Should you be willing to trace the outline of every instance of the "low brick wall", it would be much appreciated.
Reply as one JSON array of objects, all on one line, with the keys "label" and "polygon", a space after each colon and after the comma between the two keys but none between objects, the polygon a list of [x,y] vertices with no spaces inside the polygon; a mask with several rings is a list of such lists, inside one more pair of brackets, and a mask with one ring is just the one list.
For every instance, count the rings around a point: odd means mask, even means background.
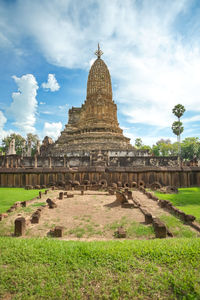
[{"label": "low brick wall", "polygon": [[78,182],[83,185],[85,181],[95,182],[96,184],[100,184],[103,179],[110,186],[114,183],[120,182],[124,185],[131,187],[133,183],[137,183],[139,186],[142,182],[146,187],[150,186],[153,182],[158,182],[162,185],[168,185],[180,187],[200,186],[200,167],[194,167],[176,168],[168,167],[135,167],[130,168],[126,167],[81,167],[76,169],[62,168],[34,168],[30,169],[18,168],[0,168],[0,187],[23,187],[27,185],[35,186],[38,185],[47,185],[51,183],[65,182],[66,184],[69,182]]}]

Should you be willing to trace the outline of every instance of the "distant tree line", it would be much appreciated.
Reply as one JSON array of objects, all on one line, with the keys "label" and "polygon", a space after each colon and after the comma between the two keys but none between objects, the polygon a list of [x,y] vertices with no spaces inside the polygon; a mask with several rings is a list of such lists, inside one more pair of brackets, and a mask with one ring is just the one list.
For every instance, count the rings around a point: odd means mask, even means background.
[{"label": "distant tree line", "polygon": [[[151,147],[147,145],[144,145],[141,138],[136,138],[135,143],[135,148],[139,150],[148,150],[150,155],[159,156],[178,156],[184,160],[188,160],[188,161],[196,159],[200,159],[200,139],[197,137],[187,137],[181,142],[180,136],[184,129],[183,125],[180,119],[183,115],[185,111],[185,106],[178,104],[173,108],[172,113],[177,117],[178,121],[175,121],[172,125],[172,129],[173,133],[177,136],[177,142],[172,143],[170,139],[161,139],[156,142],[156,144]],[[27,150],[27,143],[29,139],[32,143],[32,155],[36,154],[37,147],[37,143],[39,140],[38,136],[30,133],[28,134],[25,140],[21,135],[13,133],[2,140],[2,146],[0,147],[0,151],[6,154],[8,150],[10,141],[15,138],[16,154],[21,155],[23,150],[24,144]]]},{"label": "distant tree line", "polygon": [[[143,143],[141,138],[136,138],[135,143],[135,148],[139,150],[148,150],[150,155],[159,156],[178,156],[179,152],[178,142],[172,143],[170,139],[161,139],[156,142],[152,147]],[[26,141],[21,135],[13,133],[7,137],[2,140],[2,146],[0,147],[0,151],[6,154],[8,150],[10,141],[15,138],[16,153],[21,156],[24,143],[25,141],[27,149],[27,141],[29,138],[32,142],[32,155],[34,155],[36,151],[37,143],[39,139],[37,135],[29,134],[28,133]],[[186,137],[181,143],[181,158],[185,160],[192,160],[196,158],[200,160],[200,139],[197,137]]]},{"label": "distant tree line", "polygon": [[189,160],[200,159],[200,139],[197,137],[189,137],[185,138],[181,143],[181,135],[184,130],[183,124],[180,119],[183,115],[185,111],[185,107],[181,104],[177,104],[172,110],[172,113],[176,116],[178,120],[173,122],[172,127],[171,127],[173,132],[177,137],[177,142],[173,143],[172,144],[170,139],[161,139],[156,142],[156,144],[151,147],[143,144],[141,138],[137,138],[135,141],[135,147],[138,149],[145,150],[149,150],[149,153],[155,156],[178,156],[180,160],[181,159],[191,161]]},{"label": "distant tree line", "polygon": [[[161,139],[156,142],[156,144],[151,147],[147,145],[144,145],[141,138],[137,138],[135,141],[135,147],[139,150],[149,150],[149,153],[155,156],[178,156],[179,154],[179,142],[176,142],[172,143],[170,139]],[[181,147],[181,158],[185,160],[187,160],[200,159],[200,139],[197,137],[187,137],[180,143]]]},{"label": "distant tree line", "polygon": [[4,153],[5,155],[8,151],[9,147],[9,145],[12,139],[15,139],[15,145],[16,153],[17,155],[21,155],[24,147],[25,145],[25,150],[27,150],[28,144],[28,140],[30,140],[32,145],[32,154],[33,156],[36,152],[37,148],[37,142],[39,141],[39,137],[38,136],[31,133],[28,133],[26,139],[19,134],[11,133],[13,134],[11,134],[3,139],[1,144],[0,151]]},{"label": "distant tree line", "polygon": [[[143,144],[142,139],[140,138],[136,138],[135,143],[135,148],[139,150],[148,150],[150,155],[159,156],[178,156],[179,152],[178,142],[172,143],[170,139],[161,139],[157,141],[155,145],[151,146]],[[16,153],[21,156],[24,143],[25,141],[27,150],[27,141],[29,138],[32,142],[32,155],[34,155],[36,151],[37,143],[39,139],[37,135],[29,134],[27,135],[27,139],[24,139],[21,135],[13,133],[7,137],[2,140],[2,146],[0,147],[0,151],[6,154],[8,150],[10,141],[15,138]],[[181,158],[185,160],[192,160],[196,158],[200,160],[200,139],[197,137],[186,137],[181,143]]]}]

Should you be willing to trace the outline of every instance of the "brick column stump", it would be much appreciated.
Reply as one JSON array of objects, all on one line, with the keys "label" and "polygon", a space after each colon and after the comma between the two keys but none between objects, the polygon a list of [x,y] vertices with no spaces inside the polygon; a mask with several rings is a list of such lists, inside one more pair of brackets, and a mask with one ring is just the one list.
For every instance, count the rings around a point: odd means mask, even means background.
[{"label": "brick column stump", "polygon": [[64,196],[64,194],[65,193],[61,192],[59,194],[59,200],[63,200]]},{"label": "brick column stump", "polygon": [[25,218],[21,217],[20,217],[16,219],[15,222],[15,228],[14,235],[17,236],[21,236],[25,234],[26,225],[26,221]]}]

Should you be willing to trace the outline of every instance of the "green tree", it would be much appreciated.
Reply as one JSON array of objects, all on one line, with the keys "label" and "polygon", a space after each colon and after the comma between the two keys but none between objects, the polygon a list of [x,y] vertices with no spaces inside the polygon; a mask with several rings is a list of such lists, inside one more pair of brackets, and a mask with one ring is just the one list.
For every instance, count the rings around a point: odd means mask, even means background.
[{"label": "green tree", "polygon": [[180,122],[180,119],[183,115],[185,111],[185,107],[183,105],[179,104],[175,106],[172,110],[173,114],[179,119]]},{"label": "green tree", "polygon": [[161,139],[157,141],[156,144],[157,145],[164,143],[165,144],[171,144],[171,140],[169,139]]},{"label": "green tree", "polygon": [[199,158],[200,156],[200,141],[198,137],[186,137],[181,144],[182,151],[182,155],[183,159],[190,160],[194,159],[195,158]]},{"label": "green tree", "polygon": [[30,140],[32,145],[32,156],[36,153],[37,149],[37,143],[39,142],[39,138],[38,135],[35,134],[35,135],[31,133],[28,133],[27,136],[27,143],[29,139]]},{"label": "green tree", "polygon": [[184,128],[182,125],[182,122],[178,121],[174,121],[176,122],[173,122],[172,126],[172,130],[175,135],[177,135],[177,137],[183,132]]},{"label": "green tree", "polygon": [[148,145],[144,145],[141,138],[136,138],[135,141],[135,147],[139,150],[148,150],[149,154],[153,153],[152,152],[152,148]]},{"label": "green tree", "polygon": [[142,145],[140,149],[143,150],[148,150],[151,155],[152,152],[152,148],[148,145]]},{"label": "green tree", "polygon": [[159,139],[161,140],[157,141],[156,145],[160,146],[159,147],[159,152],[161,156],[170,156],[171,154],[171,147],[172,149],[171,140],[169,139]]},{"label": "green tree", "polygon": [[172,151],[172,147],[171,140],[169,139],[161,139],[156,142],[156,145],[153,145],[152,150],[153,154],[156,156],[170,156]]},{"label": "green tree", "polygon": [[153,145],[152,148],[152,154],[155,156],[160,156],[160,145]]},{"label": "green tree", "polygon": [[38,136],[31,133],[28,133],[27,136],[27,140],[20,135],[18,134],[13,133],[11,134],[2,140],[2,151],[6,153],[7,153],[8,149],[9,149],[9,145],[12,139],[15,139],[15,147],[17,156],[22,154],[22,150],[24,146],[24,142],[26,142],[26,151],[27,149],[27,144],[28,140],[31,140],[32,144],[32,154],[33,156],[36,152],[37,148],[37,144],[39,141],[39,140]]},{"label": "green tree", "polygon": [[178,142],[176,142],[172,144],[171,147],[171,155],[174,156],[178,156],[178,148],[179,150]]},{"label": "green tree", "polygon": [[171,144],[162,143],[158,145],[160,146],[159,147],[161,156],[170,156],[171,154]]},{"label": "green tree", "polygon": [[21,155],[22,154],[22,150],[23,144],[25,141],[25,140],[22,136],[18,134],[13,133],[3,139],[2,142],[2,146],[3,152],[7,153],[8,149],[9,149],[9,145],[12,139],[15,139],[15,145],[16,153],[17,155]]},{"label": "green tree", "polygon": [[179,104],[172,109],[173,114],[178,118],[178,121],[175,121],[172,125],[172,130],[175,135],[177,135],[177,139],[179,148],[178,151],[179,161],[180,163],[181,151],[181,140],[180,136],[184,129],[182,122],[181,123],[180,119],[183,115],[185,111],[185,107],[183,105]]},{"label": "green tree", "polygon": [[2,148],[0,145],[0,153],[2,153],[3,152],[4,154],[3,146]]},{"label": "green tree", "polygon": [[135,147],[139,149],[143,146],[143,143],[141,138],[136,138],[135,141]]}]

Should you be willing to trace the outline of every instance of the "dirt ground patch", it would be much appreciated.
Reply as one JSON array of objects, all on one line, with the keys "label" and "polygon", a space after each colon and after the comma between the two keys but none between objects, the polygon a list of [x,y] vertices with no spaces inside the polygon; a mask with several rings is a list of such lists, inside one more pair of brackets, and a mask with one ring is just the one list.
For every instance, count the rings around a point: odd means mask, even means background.
[{"label": "dirt ground patch", "polygon": [[[12,235],[14,231],[14,221],[18,216],[22,216],[26,218],[26,220],[30,220],[31,214],[40,206],[46,203],[47,198],[49,198],[56,202],[57,207],[53,209],[49,209],[48,206],[44,208],[41,214],[41,217],[38,224],[28,224],[25,237],[44,237],[48,236],[50,230],[56,226],[60,226],[64,227],[64,235],[62,239],[71,240],[109,240],[115,238],[114,233],[119,226],[123,226],[127,231],[127,238],[135,239],[142,238],[150,239],[155,237],[152,225],[146,225],[144,222],[144,216],[138,208],[123,208],[119,205],[114,204],[116,197],[115,195],[110,195],[106,192],[98,191],[85,191],[83,196],[80,191],[68,191],[68,194],[73,194],[74,198],[67,198],[65,195],[63,200],[59,200],[58,197],[60,190],[49,190],[47,195],[43,194],[41,199],[35,199],[29,202],[26,208],[19,208],[0,223],[0,235]],[[169,213],[160,208],[157,203],[149,199],[145,195],[138,191],[133,191],[133,196],[140,202],[142,206],[147,208],[150,213],[154,216],[169,215]]]}]

